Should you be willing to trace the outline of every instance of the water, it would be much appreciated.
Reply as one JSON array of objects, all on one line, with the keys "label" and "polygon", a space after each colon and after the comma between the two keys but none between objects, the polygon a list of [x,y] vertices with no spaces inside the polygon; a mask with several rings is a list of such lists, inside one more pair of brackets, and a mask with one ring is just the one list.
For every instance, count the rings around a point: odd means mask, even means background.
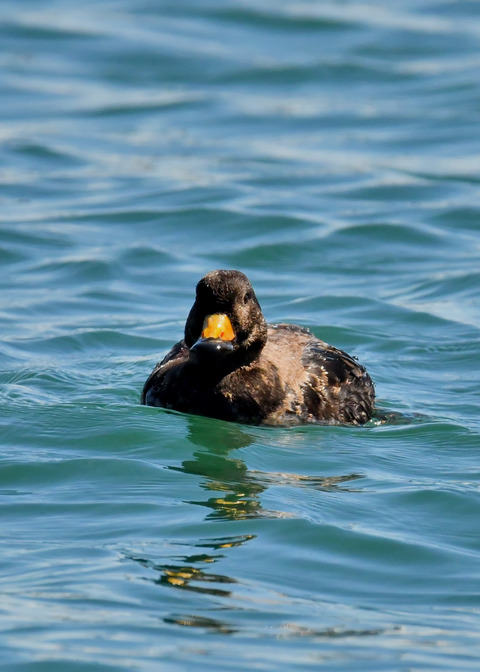
[{"label": "water", "polygon": [[[479,416],[480,107],[480,19],[474,2],[432,0],[396,2],[184,1],[3,0],[0,10],[0,162],[1,476],[2,525],[0,637],[3,669],[16,672],[235,670],[477,670],[480,661]],[[268,321],[293,321],[360,358],[376,382],[379,407],[398,419],[365,427],[254,428],[140,407],[138,395],[154,364],[181,335],[198,278],[217,267],[239,268],[250,276]]]}]

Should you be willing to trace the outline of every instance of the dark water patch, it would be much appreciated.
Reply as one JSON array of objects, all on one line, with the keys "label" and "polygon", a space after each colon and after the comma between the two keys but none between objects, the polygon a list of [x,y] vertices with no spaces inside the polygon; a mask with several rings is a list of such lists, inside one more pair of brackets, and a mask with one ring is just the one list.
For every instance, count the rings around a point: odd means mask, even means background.
[{"label": "dark water patch", "polygon": [[414,76],[409,73],[400,72],[393,69],[386,69],[373,61],[361,60],[352,57],[333,61],[310,60],[301,64],[279,63],[253,67],[248,65],[243,65],[237,69],[232,68],[217,82],[231,85],[243,85],[248,82],[251,87],[261,85],[285,90],[297,84],[303,86],[320,83],[334,89],[343,85],[358,86],[366,84],[372,79],[388,84],[393,81],[407,82]]},{"label": "dark water patch", "polygon": [[480,209],[471,205],[461,208],[450,207],[446,210],[435,213],[432,217],[433,220],[440,223],[444,227],[454,231],[454,235],[461,231],[472,231],[474,234],[478,232],[478,224],[480,217]]},{"label": "dark water patch", "polygon": [[275,12],[269,11],[269,7],[250,7],[246,5],[242,7],[240,5],[236,7],[213,8],[212,14],[217,18],[234,26],[245,26],[251,29],[259,29],[262,33],[265,29],[269,31],[279,31],[290,38],[297,30],[302,37],[311,32],[343,31],[349,28],[354,29],[356,24],[350,21],[348,15],[342,17],[339,13],[336,17],[332,16],[310,13],[303,13],[301,7],[296,8],[282,7],[277,8]]},{"label": "dark water patch", "polygon": [[[84,113],[91,117],[108,117],[109,119],[118,116],[131,116],[138,120],[139,115],[157,113],[165,109],[168,109],[173,111],[194,106],[197,111],[202,105],[202,97],[198,96],[186,96],[179,94],[173,94],[167,95],[151,95],[140,105],[137,98],[133,99],[129,102],[125,101],[112,102],[94,106]],[[203,99],[204,106],[208,109],[209,105],[208,100]]]},{"label": "dark water patch", "polygon": [[96,259],[78,259],[50,260],[41,263],[31,269],[38,279],[38,281],[43,281],[47,280],[51,282],[55,279],[58,282],[67,280],[73,283],[80,281],[106,281],[115,276],[115,268],[106,260],[98,258]]},{"label": "dark water patch", "polygon": [[[255,251],[255,255],[262,259],[264,268],[271,268],[280,267],[285,264],[287,257],[290,263],[297,264],[304,266],[305,260],[311,251],[311,246],[306,242],[294,242],[276,243],[272,241],[271,243],[257,245]],[[248,267],[248,262],[252,263],[252,255],[251,251],[246,250],[244,251],[233,251],[224,255],[229,264],[233,267]]]},{"label": "dark water patch", "polygon": [[19,251],[17,250],[7,249],[3,247],[0,250],[0,263],[4,264],[5,266],[17,264],[26,260],[27,256]]},{"label": "dark water patch", "polygon": [[[61,356],[92,350],[98,354],[102,350],[113,352],[117,350],[119,346],[129,350],[137,352],[141,342],[136,336],[119,330],[99,329],[86,329],[71,329],[69,334],[57,335],[50,335],[40,338],[25,340],[16,342],[14,347],[30,354],[45,355],[51,354]],[[152,342],[147,338],[147,344]]]},{"label": "dark water patch", "polygon": [[[412,183],[404,185],[394,184],[376,184],[363,187],[363,188],[351,190],[345,193],[345,198],[379,201],[413,201],[422,199],[426,200],[438,196],[438,189],[437,185],[423,181],[423,184],[414,184]],[[411,227],[411,232],[418,237],[419,234],[418,227]]]},{"label": "dark water patch", "polygon": [[33,140],[28,140],[12,142],[8,145],[15,160],[16,164],[24,159],[31,167],[32,161],[39,164],[44,171],[49,162],[55,171],[59,171],[60,165],[67,169],[73,167],[85,165],[82,160],[64,147],[38,142]]},{"label": "dark water patch", "polygon": [[49,44],[52,42],[58,42],[84,40],[90,41],[93,36],[83,31],[73,28],[73,24],[67,25],[64,21],[63,25],[56,27],[50,23],[42,25],[32,16],[27,11],[16,21],[8,20],[4,21],[1,32],[5,34],[15,44],[17,40],[24,41],[29,45],[29,49],[32,49],[32,44],[38,47],[43,43]]},{"label": "dark water patch", "polygon": [[389,222],[381,224],[367,224],[351,226],[347,226],[330,234],[329,241],[335,245],[353,247],[359,244],[364,237],[370,241],[375,241],[375,245],[390,245],[398,254],[402,248],[408,247],[413,250],[417,249],[421,252],[425,247],[429,248],[448,245],[446,239],[433,228],[426,225],[418,225],[394,224]]},{"label": "dark water patch", "polygon": [[68,226],[61,231],[48,227],[42,227],[41,231],[33,231],[31,226],[20,225],[16,226],[4,227],[1,233],[2,246],[7,246],[12,251],[22,255],[25,258],[36,258],[39,248],[49,253],[72,249],[74,241],[70,240]]},{"label": "dark water patch", "polygon": [[79,662],[66,659],[60,660],[51,658],[47,655],[45,660],[41,660],[34,663],[26,663],[12,664],[11,668],[12,672],[63,672],[66,666],[74,672],[115,672],[119,667],[107,663],[87,662]]}]

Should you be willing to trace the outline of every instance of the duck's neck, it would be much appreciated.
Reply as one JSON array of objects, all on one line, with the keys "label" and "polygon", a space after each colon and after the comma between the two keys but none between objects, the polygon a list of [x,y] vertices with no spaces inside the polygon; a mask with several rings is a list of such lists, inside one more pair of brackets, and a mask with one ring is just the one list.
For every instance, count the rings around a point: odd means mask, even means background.
[{"label": "duck's neck", "polygon": [[209,385],[214,385],[222,379],[235,371],[249,367],[258,360],[263,348],[263,343],[252,346],[247,350],[239,349],[224,357],[209,356],[201,357],[190,355],[189,364],[195,372],[197,377],[201,378]]}]

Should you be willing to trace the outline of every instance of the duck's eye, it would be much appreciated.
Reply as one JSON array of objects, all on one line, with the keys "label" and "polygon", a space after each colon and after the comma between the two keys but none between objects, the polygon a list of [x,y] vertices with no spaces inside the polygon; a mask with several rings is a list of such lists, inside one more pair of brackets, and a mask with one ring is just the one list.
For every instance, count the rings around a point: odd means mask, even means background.
[{"label": "duck's eye", "polygon": [[249,300],[250,302],[251,297],[251,293],[250,292],[246,292],[243,299],[244,300],[244,304],[247,304]]}]

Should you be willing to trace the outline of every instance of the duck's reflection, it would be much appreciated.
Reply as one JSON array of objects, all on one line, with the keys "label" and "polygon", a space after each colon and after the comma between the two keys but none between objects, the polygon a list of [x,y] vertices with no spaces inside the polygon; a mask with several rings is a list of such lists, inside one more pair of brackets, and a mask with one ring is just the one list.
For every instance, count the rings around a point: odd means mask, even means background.
[{"label": "duck's reflection", "polygon": [[[189,500],[188,503],[204,506],[212,510],[207,519],[241,520],[246,518],[277,517],[285,518],[294,515],[284,511],[267,510],[261,506],[260,496],[270,485],[287,485],[305,487],[312,487],[323,490],[336,490],[344,483],[361,478],[360,474],[351,473],[346,475],[322,477],[284,473],[249,470],[243,460],[229,456],[232,450],[248,446],[256,439],[243,428],[234,424],[192,416],[188,419],[189,427],[188,439],[195,445],[202,448],[193,453],[194,459],[183,461],[180,467],[168,467],[174,470],[205,477],[200,486],[205,490],[222,494],[202,500]],[[346,491],[352,488],[341,488]]]},{"label": "duck's reflection", "polygon": [[165,623],[177,625],[184,627],[204,628],[208,631],[218,634],[232,634],[238,631],[236,629],[221,621],[220,620],[198,615],[189,615],[187,616],[172,616],[163,619]]},{"label": "duck's reflection", "polygon": [[[212,586],[204,586],[203,583],[216,584],[229,584],[236,583],[235,580],[225,575],[206,572],[201,569],[190,566],[163,565],[162,570],[162,575],[154,582],[160,585],[168,585],[189,590],[198,593],[204,593],[216,596],[227,597],[231,595],[231,591],[227,589],[222,589]],[[197,585],[198,583],[203,585]]]},{"label": "duck's reflection", "polygon": [[[261,495],[272,485],[315,488],[326,491],[335,490],[349,490],[343,485],[362,477],[354,473],[337,476],[306,476],[297,474],[249,470],[242,459],[231,456],[232,451],[245,447],[260,439],[254,429],[251,434],[239,425],[192,416],[188,420],[188,438],[195,447],[192,458],[184,460],[179,466],[169,466],[173,470],[201,477],[200,486],[210,495],[205,499],[188,502],[210,509],[206,519],[225,520],[243,520],[253,518],[295,516],[289,512],[268,510],[262,506]],[[201,540],[196,543],[188,543],[190,553],[169,559],[167,563],[158,563],[140,557],[131,558],[156,574],[148,579],[157,585],[195,594],[204,598],[211,596],[214,600],[212,608],[217,610],[226,608],[218,605],[217,600],[229,599],[231,604],[235,604],[235,592],[242,593],[242,588],[236,578],[212,570],[214,565],[222,560],[230,550],[254,540],[257,535],[245,534],[243,535]],[[187,615],[170,615],[163,620],[168,623],[188,627],[200,627],[218,633],[230,634],[236,631],[231,624],[219,619],[191,613]]]},{"label": "duck's reflection", "polygon": [[245,463],[240,459],[229,457],[230,451],[250,445],[254,438],[236,424],[208,420],[204,418],[190,417],[188,439],[201,449],[194,452],[193,459],[183,461],[181,466],[169,468],[187,473],[204,476],[201,487],[209,492],[221,493],[221,496],[212,496],[205,500],[189,501],[189,503],[207,507],[213,511],[206,517],[210,519],[243,519],[251,517],[261,517],[266,514],[261,505],[259,495],[266,489],[262,483],[252,481]]},{"label": "duck's reflection", "polygon": [[241,535],[241,536],[207,540],[194,545],[195,547],[212,549],[210,553],[196,553],[178,558],[178,563],[158,564],[146,558],[130,556],[130,558],[144,567],[160,574],[152,580],[155,584],[220,597],[230,597],[231,591],[227,585],[237,583],[236,579],[223,574],[216,573],[203,569],[201,565],[215,563],[222,559],[225,555],[217,551],[242,545],[255,538],[255,535]]}]

